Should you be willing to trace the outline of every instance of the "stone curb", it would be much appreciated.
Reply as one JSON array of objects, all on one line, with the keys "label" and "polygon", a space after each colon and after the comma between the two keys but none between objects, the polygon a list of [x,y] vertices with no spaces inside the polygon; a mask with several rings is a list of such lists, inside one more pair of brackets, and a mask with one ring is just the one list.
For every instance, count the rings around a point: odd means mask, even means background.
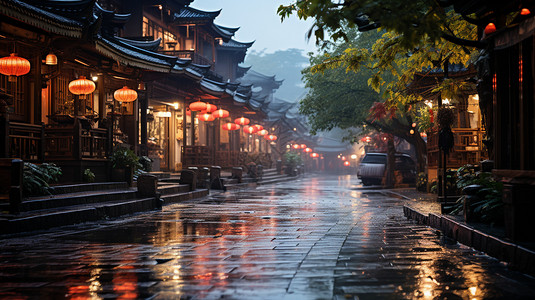
[{"label": "stone curb", "polygon": [[419,224],[426,225],[439,230],[446,236],[451,238],[463,244],[485,253],[500,260],[508,263],[510,268],[529,274],[535,275],[535,251],[530,250],[516,244],[505,241],[493,236],[484,233],[473,228],[468,225],[460,223],[443,215],[431,213],[426,215],[409,206],[403,205],[404,216],[415,221]]}]

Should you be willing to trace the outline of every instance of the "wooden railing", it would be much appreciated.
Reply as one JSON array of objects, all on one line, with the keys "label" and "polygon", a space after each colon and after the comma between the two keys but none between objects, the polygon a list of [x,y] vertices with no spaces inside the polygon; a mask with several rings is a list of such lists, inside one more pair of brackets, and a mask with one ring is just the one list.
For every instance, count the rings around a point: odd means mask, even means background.
[{"label": "wooden railing", "polygon": [[[454,145],[453,150],[448,154],[447,168],[457,168],[467,164],[475,164],[486,158],[485,152],[483,148],[482,139],[483,133],[482,129],[458,128],[452,129],[454,137]],[[438,167],[439,150],[438,145],[438,131],[435,130],[431,132],[428,132],[427,139],[427,150],[428,166],[434,168]]]},{"label": "wooden railing", "polygon": [[45,130],[45,155],[47,159],[65,160],[100,159],[105,159],[107,151],[107,130],[99,128],[84,128],[77,122],[74,124],[70,125],[47,127]]},{"label": "wooden railing", "polygon": [[224,168],[231,167],[240,166],[240,155],[244,155],[238,151],[216,151],[214,152],[211,147],[205,146],[182,146],[182,163],[183,167],[194,166],[206,166],[208,167],[214,165],[220,166]]},{"label": "wooden railing", "polygon": [[19,158],[25,161],[39,162],[43,161],[44,155],[43,143],[44,129],[44,125],[37,125],[13,122],[9,122],[9,155],[13,158]]}]

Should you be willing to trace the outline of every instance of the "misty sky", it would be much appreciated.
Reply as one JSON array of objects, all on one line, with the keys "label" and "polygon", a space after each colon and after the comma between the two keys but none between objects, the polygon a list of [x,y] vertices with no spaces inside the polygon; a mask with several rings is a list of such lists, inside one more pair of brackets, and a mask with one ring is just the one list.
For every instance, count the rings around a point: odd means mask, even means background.
[{"label": "misty sky", "polygon": [[189,6],[208,11],[214,11],[222,9],[221,13],[215,20],[216,24],[231,27],[240,27],[234,38],[239,41],[246,42],[255,41],[254,45],[249,49],[259,51],[265,50],[270,53],[279,50],[294,48],[305,50],[305,52],[315,51],[314,41],[313,37],[310,41],[305,40],[307,33],[312,24],[310,20],[304,21],[292,16],[281,24],[280,17],[276,14],[277,9],[280,4],[287,4],[292,1],[287,0],[196,0]]}]

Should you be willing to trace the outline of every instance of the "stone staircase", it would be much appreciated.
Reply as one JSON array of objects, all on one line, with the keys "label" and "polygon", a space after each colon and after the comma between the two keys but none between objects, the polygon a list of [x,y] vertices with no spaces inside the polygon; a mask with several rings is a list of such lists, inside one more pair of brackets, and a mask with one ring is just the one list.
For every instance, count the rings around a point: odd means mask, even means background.
[{"label": "stone staircase", "polygon": [[0,234],[6,234],[51,228],[55,227],[105,219],[156,209],[162,205],[203,197],[208,194],[208,190],[204,189],[189,191],[189,185],[178,184],[178,179],[168,174],[160,172],[157,176],[163,181],[158,183],[158,192],[160,196],[160,200],[154,197],[140,197],[136,187],[129,187],[125,182],[98,183],[55,186],[50,189],[51,195],[46,196],[26,198],[21,204],[19,214],[9,214],[7,205],[0,206],[0,230]]}]

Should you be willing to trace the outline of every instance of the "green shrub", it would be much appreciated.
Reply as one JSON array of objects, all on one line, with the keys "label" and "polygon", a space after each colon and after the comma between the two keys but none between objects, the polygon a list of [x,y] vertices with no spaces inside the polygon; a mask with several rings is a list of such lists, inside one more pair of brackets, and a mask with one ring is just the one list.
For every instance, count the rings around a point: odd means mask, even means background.
[{"label": "green shrub", "polygon": [[48,189],[50,183],[58,182],[62,174],[61,168],[52,163],[44,163],[40,165],[36,165],[31,163],[26,162],[24,163],[23,180],[23,192],[24,196],[32,196],[51,195]]},{"label": "green shrub", "polygon": [[142,156],[140,157],[139,158],[139,163],[140,163],[142,167],[141,169],[146,172],[151,172],[152,170],[152,159],[146,156]]},{"label": "green shrub", "polygon": [[129,167],[133,168],[134,171],[143,167],[139,161],[139,157],[135,153],[134,151],[123,147],[118,147],[113,153],[110,158],[111,163],[113,168],[121,169]]},{"label": "green shrub", "polygon": [[303,163],[302,159],[299,153],[289,152],[288,152],[284,154],[284,157],[285,163],[287,166],[294,167]]},{"label": "green shrub", "polygon": [[[486,172],[478,171],[476,166],[470,165],[466,165],[458,169],[457,174],[457,187],[462,190],[465,187],[472,185],[480,185],[481,187],[477,193],[479,200],[471,204],[471,207],[476,219],[486,223],[490,223],[494,224],[503,222],[503,203],[502,199],[503,183],[495,181],[490,172]],[[464,195],[458,199],[455,209],[452,213],[456,213],[462,210],[464,202],[466,196]]]},{"label": "green shrub", "polygon": [[91,183],[95,181],[95,174],[89,169],[85,169],[83,174],[83,178],[84,182],[86,182]]},{"label": "green shrub", "polygon": [[416,183],[417,190],[422,191],[427,191],[427,187],[428,181],[427,176],[428,175],[423,172],[420,172],[418,175]]}]

